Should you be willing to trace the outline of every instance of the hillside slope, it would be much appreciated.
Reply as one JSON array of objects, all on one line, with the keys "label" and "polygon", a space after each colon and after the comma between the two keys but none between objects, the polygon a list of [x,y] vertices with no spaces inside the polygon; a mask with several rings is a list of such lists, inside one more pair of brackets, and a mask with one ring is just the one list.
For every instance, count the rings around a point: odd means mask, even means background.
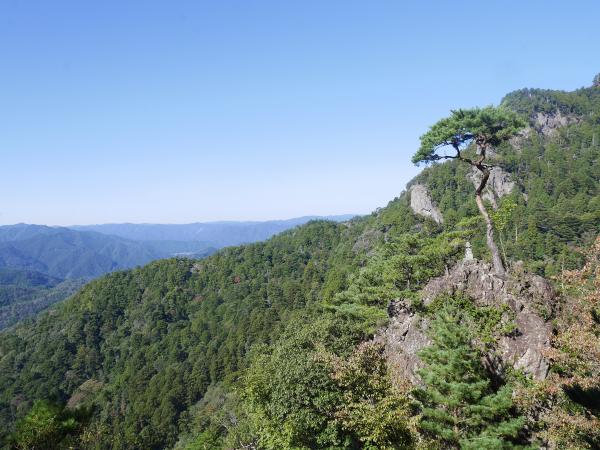
[{"label": "hillside slope", "polygon": [[0,268],[0,330],[4,329],[25,318],[33,316],[38,312],[55,303],[66,298],[76,292],[83,284],[83,280],[63,280],[46,275],[42,273],[29,270]]},{"label": "hillside slope", "polygon": [[[440,424],[423,420],[445,398],[435,380],[426,370],[448,373],[439,358],[442,335],[452,340],[477,388],[452,391],[472,393],[486,419],[468,416],[482,436],[504,436],[505,447],[559,445],[569,448],[594,448],[598,443],[598,406],[593,394],[598,391],[599,368],[585,359],[587,354],[598,354],[598,303],[595,258],[579,249],[592,245],[600,230],[600,156],[597,87],[572,93],[523,92],[509,95],[504,103],[528,114],[532,127],[513,144],[496,150],[496,162],[502,169],[486,198],[496,208],[497,235],[510,268],[508,278],[496,280],[486,272],[487,250],[473,197],[473,174],[455,162],[437,164],[423,171],[402,195],[374,213],[343,224],[316,221],[281,234],[266,242],[226,249],[203,260],[170,259],[97,279],[54,311],[0,335],[0,428],[7,443],[9,433],[16,429],[15,441],[100,449],[225,448],[438,448],[431,430]],[[35,428],[27,418],[54,407],[75,426],[53,424],[52,433]],[[559,276],[551,302],[541,294],[527,296],[528,288],[539,275]],[[390,354],[406,354],[423,369],[413,380],[397,371]],[[588,99],[591,110],[575,110],[574,120],[553,122],[548,118],[580,98]],[[372,337],[384,334],[400,317],[416,325],[399,330],[393,347]],[[534,349],[522,321],[541,324],[550,336]],[[469,288],[480,277],[496,286],[488,298],[477,298]],[[576,305],[586,327],[574,340],[571,312]],[[475,260],[471,270],[460,272],[467,241],[471,243]],[[539,371],[533,373],[518,362],[534,351]],[[407,347],[406,336],[423,335],[418,346]],[[551,128],[535,129],[540,112]]]},{"label": "hillside slope", "polygon": [[[25,318],[30,317],[47,307],[71,295],[83,282],[106,273],[145,264],[153,260],[177,256],[199,259],[207,256],[224,246],[253,242],[266,239],[278,233],[309,221],[314,217],[301,217],[287,220],[256,222],[220,222],[174,225],[146,224],[110,224],[67,228],[20,224],[0,227],[0,268],[23,271],[22,275],[26,277],[28,273],[36,272],[65,281],[55,289],[48,288],[44,290],[21,283],[17,290],[10,282],[4,285],[0,279],[0,289],[3,293],[4,303],[0,312],[0,330]],[[351,219],[351,215],[326,217],[327,220],[340,221]],[[26,293],[22,288],[30,288]]]}]

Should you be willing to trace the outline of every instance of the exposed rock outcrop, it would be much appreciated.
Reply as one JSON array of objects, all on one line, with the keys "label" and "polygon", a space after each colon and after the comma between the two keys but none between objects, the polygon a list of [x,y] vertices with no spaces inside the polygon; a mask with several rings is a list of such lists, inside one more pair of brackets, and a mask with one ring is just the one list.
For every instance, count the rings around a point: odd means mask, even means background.
[{"label": "exposed rock outcrop", "polygon": [[352,249],[355,254],[364,252],[369,256],[372,254],[376,244],[383,236],[383,234],[380,230],[376,229],[366,229],[357,239]]},{"label": "exposed rock outcrop", "polygon": [[555,133],[558,128],[575,123],[581,122],[580,118],[574,115],[563,115],[560,110],[557,109],[554,113],[549,113],[537,112],[533,118],[534,120],[534,129],[539,133],[545,136],[550,136]]},{"label": "exposed rock outcrop", "polygon": [[[500,167],[493,167],[490,171],[490,176],[482,195],[483,199],[490,202],[493,208],[497,209],[498,205],[497,203],[499,199],[511,193],[515,186],[515,182],[511,178],[510,174]],[[482,177],[481,172],[474,167],[470,175],[471,180],[476,188],[479,186]]]},{"label": "exposed rock outcrop", "polygon": [[443,217],[439,209],[435,205],[427,188],[421,184],[416,184],[410,187],[410,205],[412,209],[416,214],[433,219],[436,223],[443,223]]},{"label": "exposed rock outcrop", "polygon": [[66,408],[71,410],[76,409],[88,402],[104,387],[103,383],[97,380],[93,379],[89,379],[80,385],[71,396],[66,404]]},{"label": "exposed rock outcrop", "polygon": [[[518,268],[514,270],[505,278],[497,276],[490,265],[480,261],[473,260],[461,262],[445,275],[431,280],[422,292],[422,301],[427,306],[441,294],[462,293],[472,298],[477,305],[486,306],[507,307],[516,328],[510,335],[501,337],[493,353],[488,358],[493,370],[501,374],[507,366],[520,369],[539,381],[546,377],[549,365],[544,355],[549,348],[553,329],[547,319],[553,315],[556,304],[556,296],[549,282],[538,276],[525,273]],[[407,304],[401,301],[391,303],[389,310],[390,322],[386,328],[381,331],[375,339],[384,343],[389,364],[396,378],[409,380],[415,383],[419,382],[417,371],[422,365],[416,354],[429,343],[426,333],[428,320],[411,311]]]},{"label": "exposed rock outcrop", "polygon": [[431,343],[426,333],[427,321],[416,314],[403,301],[394,301],[388,309],[390,320],[389,324],[376,335],[375,341],[384,344],[385,356],[391,371],[393,381],[402,380],[407,380],[416,385],[420,382],[417,372],[423,365],[416,354]]}]

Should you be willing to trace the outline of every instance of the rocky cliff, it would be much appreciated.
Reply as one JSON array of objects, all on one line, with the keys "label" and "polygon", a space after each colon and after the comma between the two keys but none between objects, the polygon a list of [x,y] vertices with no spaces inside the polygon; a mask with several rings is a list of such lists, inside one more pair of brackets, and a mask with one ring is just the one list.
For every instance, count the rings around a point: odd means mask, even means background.
[{"label": "rocky cliff", "polygon": [[581,122],[581,118],[571,114],[564,114],[558,109],[553,113],[537,112],[532,119],[533,119],[534,124],[533,128],[539,133],[545,136],[550,136],[555,133],[557,129],[575,123]]},{"label": "rocky cliff", "polygon": [[428,190],[427,187],[421,184],[416,184],[410,187],[410,205],[415,214],[430,218],[438,223],[443,223],[443,217],[441,212],[434,203]]},{"label": "rocky cliff", "polygon": [[[493,167],[490,171],[490,175],[482,196],[484,200],[489,201],[494,209],[497,209],[499,200],[503,197],[511,193],[516,184],[512,179],[510,174],[500,167]],[[472,168],[470,178],[475,188],[479,186],[482,174],[476,168]]]},{"label": "rocky cliff", "polygon": [[[518,265],[505,278],[496,275],[489,264],[475,260],[464,260],[444,275],[430,281],[421,293],[421,299],[424,306],[429,305],[442,294],[462,294],[471,298],[477,306],[495,306],[505,312],[503,320],[512,321],[513,329],[498,340],[498,344],[486,355],[486,362],[494,372],[500,374],[510,367],[521,370],[536,380],[542,380],[547,376],[549,366],[545,354],[551,347],[552,327],[548,320],[554,315],[557,297],[548,281],[538,276],[525,273]],[[390,319],[389,325],[378,334],[375,339],[384,344],[388,362],[397,379],[408,379],[416,384],[420,382],[416,371],[422,366],[417,353],[429,344],[427,333],[428,321],[425,315],[418,313],[407,301],[399,300],[391,303],[388,312]]]}]

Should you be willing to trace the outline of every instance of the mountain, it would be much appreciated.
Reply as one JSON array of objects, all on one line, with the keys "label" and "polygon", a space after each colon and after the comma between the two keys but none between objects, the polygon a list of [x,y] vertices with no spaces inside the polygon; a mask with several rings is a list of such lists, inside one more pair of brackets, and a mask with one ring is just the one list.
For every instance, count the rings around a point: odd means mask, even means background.
[{"label": "mountain", "polygon": [[[61,281],[41,288],[21,284],[18,290],[13,284],[0,281],[0,287],[5,303],[1,312],[0,329],[32,315],[52,304],[62,300],[70,295],[87,280],[100,276],[106,273],[145,264],[153,260],[175,256],[185,256],[191,258],[204,258],[223,246],[266,239],[279,232],[307,222],[313,217],[303,217],[288,220],[261,222],[218,222],[202,224],[173,225],[139,224],[102,225],[70,228],[23,224],[0,226],[0,270],[7,267],[15,273],[20,269],[22,278],[29,278],[33,272]],[[330,220],[340,221],[350,219],[351,215],[341,216],[331,216]]]},{"label": "mountain", "polygon": [[217,248],[254,242],[267,239],[276,234],[286,230],[306,223],[312,220],[329,220],[340,222],[349,220],[355,215],[338,215],[336,216],[307,216],[283,220],[237,222],[233,221],[224,221],[200,223],[182,224],[107,224],[69,227],[77,230],[92,231],[139,241],[179,241],[202,242],[208,246]]},{"label": "mountain", "polygon": [[50,227],[41,225],[34,225],[24,224],[20,224],[0,226],[0,242],[5,242],[25,240],[42,235],[48,235],[55,234],[58,229],[54,227]]},{"label": "mountain", "polygon": [[[504,274],[494,271],[486,239],[486,228],[474,195],[479,173],[458,159],[433,164],[416,177],[398,197],[370,215],[343,222],[313,221],[258,243],[226,248],[204,259],[172,258],[97,278],[57,308],[0,334],[0,430],[8,448],[164,449],[231,448],[277,449],[446,448],[598,448],[600,444],[600,366],[600,262],[600,143],[600,87],[591,87],[572,92],[528,90],[508,94],[502,104],[520,114],[528,127],[514,139],[493,149],[488,185],[481,194],[495,224],[494,234],[508,268]],[[474,160],[474,149],[469,146],[461,156]]]},{"label": "mountain", "polygon": [[[0,227],[0,330],[30,316],[34,315],[45,308],[70,296],[88,280],[112,271],[142,265],[156,259],[174,255],[168,249],[91,232],[80,232],[65,228],[34,225],[20,224]],[[197,248],[200,254],[208,250],[204,245]]]},{"label": "mountain", "polygon": [[[219,222],[173,225],[151,224],[111,224],[73,227],[69,228],[21,224],[0,227],[0,267],[17,268],[36,271],[62,279],[93,278],[109,272],[145,264],[153,260],[178,255],[194,257],[204,257],[221,247],[264,240],[280,232],[308,222],[317,218],[312,216],[291,219],[261,222]],[[352,215],[323,217],[327,220],[342,221],[350,219]]]},{"label": "mountain", "polygon": [[19,268],[38,271],[54,277],[67,279],[95,277],[111,271],[142,265],[150,261],[167,255],[141,243],[92,232],[82,232],[59,227],[46,227],[34,225],[15,225],[0,228],[0,267]]},{"label": "mountain", "polygon": [[42,273],[24,269],[14,269],[0,268],[0,330],[4,329],[25,318],[30,317],[49,306],[68,297],[73,294],[84,284],[84,280],[64,280],[46,275]]}]

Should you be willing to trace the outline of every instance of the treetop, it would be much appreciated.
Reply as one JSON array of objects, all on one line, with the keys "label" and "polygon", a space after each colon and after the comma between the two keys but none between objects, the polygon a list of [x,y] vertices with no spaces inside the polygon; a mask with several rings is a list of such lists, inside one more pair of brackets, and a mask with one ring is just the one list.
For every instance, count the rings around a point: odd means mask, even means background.
[{"label": "treetop", "polygon": [[514,112],[502,107],[487,106],[483,108],[462,109],[452,110],[450,116],[442,119],[436,123],[420,138],[421,146],[412,159],[413,163],[417,164],[421,162],[431,162],[444,158],[436,153],[440,148],[447,146],[453,146],[458,152],[475,140],[486,145],[496,146],[512,137],[526,125],[525,121]]}]

